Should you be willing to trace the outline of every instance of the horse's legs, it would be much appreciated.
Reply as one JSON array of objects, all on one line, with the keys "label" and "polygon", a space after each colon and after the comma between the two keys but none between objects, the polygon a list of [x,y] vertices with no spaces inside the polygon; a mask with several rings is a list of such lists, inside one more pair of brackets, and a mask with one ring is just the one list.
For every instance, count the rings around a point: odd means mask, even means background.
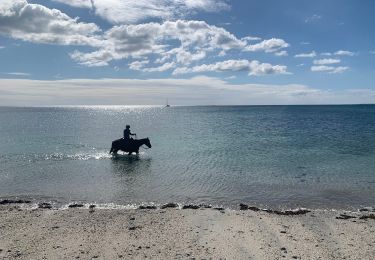
[{"label": "horse's legs", "polygon": [[136,155],[139,155],[139,150],[136,150]]}]

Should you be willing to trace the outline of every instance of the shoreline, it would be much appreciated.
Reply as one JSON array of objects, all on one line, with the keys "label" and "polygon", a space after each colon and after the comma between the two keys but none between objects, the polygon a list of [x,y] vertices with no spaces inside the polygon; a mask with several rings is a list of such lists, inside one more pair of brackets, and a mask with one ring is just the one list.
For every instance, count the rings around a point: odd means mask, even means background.
[{"label": "shoreline", "polygon": [[11,204],[19,205],[24,209],[28,209],[45,208],[57,210],[72,208],[80,208],[89,209],[90,207],[94,207],[98,209],[117,209],[121,210],[140,209],[163,209],[167,208],[188,209],[193,209],[208,208],[220,210],[221,209],[234,211],[245,210],[261,211],[278,214],[283,214],[283,212],[287,212],[303,210],[311,211],[315,212],[320,211],[334,211],[350,212],[354,213],[359,212],[375,212],[375,206],[373,205],[364,206],[364,205],[359,206],[331,207],[320,207],[322,208],[300,206],[290,207],[285,206],[267,207],[254,203],[250,204],[241,203],[229,206],[220,204],[200,203],[189,203],[173,202],[163,203],[151,202],[129,203],[119,204],[121,203],[105,203],[89,202],[81,200],[72,200],[68,201],[52,199],[39,199],[27,196],[4,196],[0,198],[0,205],[13,205]]},{"label": "shoreline", "polygon": [[296,214],[281,214],[249,207],[245,210],[235,210],[208,208],[187,208],[183,209],[172,207],[159,208],[127,209],[101,209],[96,207],[86,208],[78,205],[59,210],[46,208],[25,209],[21,204],[0,205],[0,258],[11,259],[132,259],[154,258],[159,259],[199,259],[203,258],[224,259],[352,259],[371,259],[375,254],[375,218],[375,209],[348,213],[348,211],[327,211],[313,210]]}]

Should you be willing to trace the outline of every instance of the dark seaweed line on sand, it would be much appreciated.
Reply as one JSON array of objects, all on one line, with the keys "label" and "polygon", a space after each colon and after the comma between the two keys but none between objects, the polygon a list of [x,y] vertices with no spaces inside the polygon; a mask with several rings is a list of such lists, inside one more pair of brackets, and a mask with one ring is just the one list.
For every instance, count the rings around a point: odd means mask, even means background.
[{"label": "dark seaweed line on sand", "polygon": [[[201,209],[212,209],[217,210],[223,213],[225,212],[225,208],[219,207],[213,207],[212,205],[202,204],[188,204],[180,206],[176,203],[169,203],[158,206],[154,205],[141,205],[136,208],[142,210],[147,210],[166,209],[171,208],[187,210],[188,209],[194,210]],[[268,213],[273,214],[286,216],[301,215],[305,215],[311,212],[311,210],[305,209],[303,208],[291,210],[284,210],[284,211],[268,209],[262,209],[258,207],[254,206],[250,206],[246,204],[241,203],[239,206],[239,210],[243,211],[248,210],[257,212],[259,211]],[[335,218],[337,219],[344,220],[357,218],[362,220],[375,219],[375,214],[369,212],[375,212],[375,208],[363,208],[358,211],[362,213],[366,212],[370,214],[359,216],[359,217],[345,214],[341,214]],[[4,199],[0,201],[0,205],[28,204],[32,203],[32,200],[14,199]],[[52,204],[48,202],[42,202],[38,204],[38,209],[57,209],[59,208],[54,208]],[[81,203],[72,203],[68,205],[68,208],[83,208],[85,205]],[[90,204],[89,207],[90,212],[94,212],[94,210],[97,206],[94,204]]]}]

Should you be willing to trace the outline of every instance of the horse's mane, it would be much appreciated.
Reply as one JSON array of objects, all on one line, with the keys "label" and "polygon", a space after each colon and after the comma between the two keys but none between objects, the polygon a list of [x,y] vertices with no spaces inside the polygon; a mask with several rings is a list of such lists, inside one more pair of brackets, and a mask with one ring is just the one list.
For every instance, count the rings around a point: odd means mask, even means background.
[{"label": "horse's mane", "polygon": [[141,141],[144,141],[148,139],[149,138],[143,138],[141,139],[133,139],[133,141],[139,141],[137,142]]}]

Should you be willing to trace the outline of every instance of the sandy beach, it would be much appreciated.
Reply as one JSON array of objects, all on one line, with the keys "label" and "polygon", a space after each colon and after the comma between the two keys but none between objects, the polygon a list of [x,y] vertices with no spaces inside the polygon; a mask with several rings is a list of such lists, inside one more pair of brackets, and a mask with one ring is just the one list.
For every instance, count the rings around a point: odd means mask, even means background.
[{"label": "sandy beach", "polygon": [[355,212],[325,211],[314,211],[299,215],[283,215],[262,211],[245,210],[187,209],[168,208],[164,209],[103,209],[71,208],[63,210],[49,209],[26,209],[16,204],[0,205],[0,259],[143,259],[147,258],[158,259],[356,259],[373,259],[375,255],[375,220],[371,218],[373,209]]}]

